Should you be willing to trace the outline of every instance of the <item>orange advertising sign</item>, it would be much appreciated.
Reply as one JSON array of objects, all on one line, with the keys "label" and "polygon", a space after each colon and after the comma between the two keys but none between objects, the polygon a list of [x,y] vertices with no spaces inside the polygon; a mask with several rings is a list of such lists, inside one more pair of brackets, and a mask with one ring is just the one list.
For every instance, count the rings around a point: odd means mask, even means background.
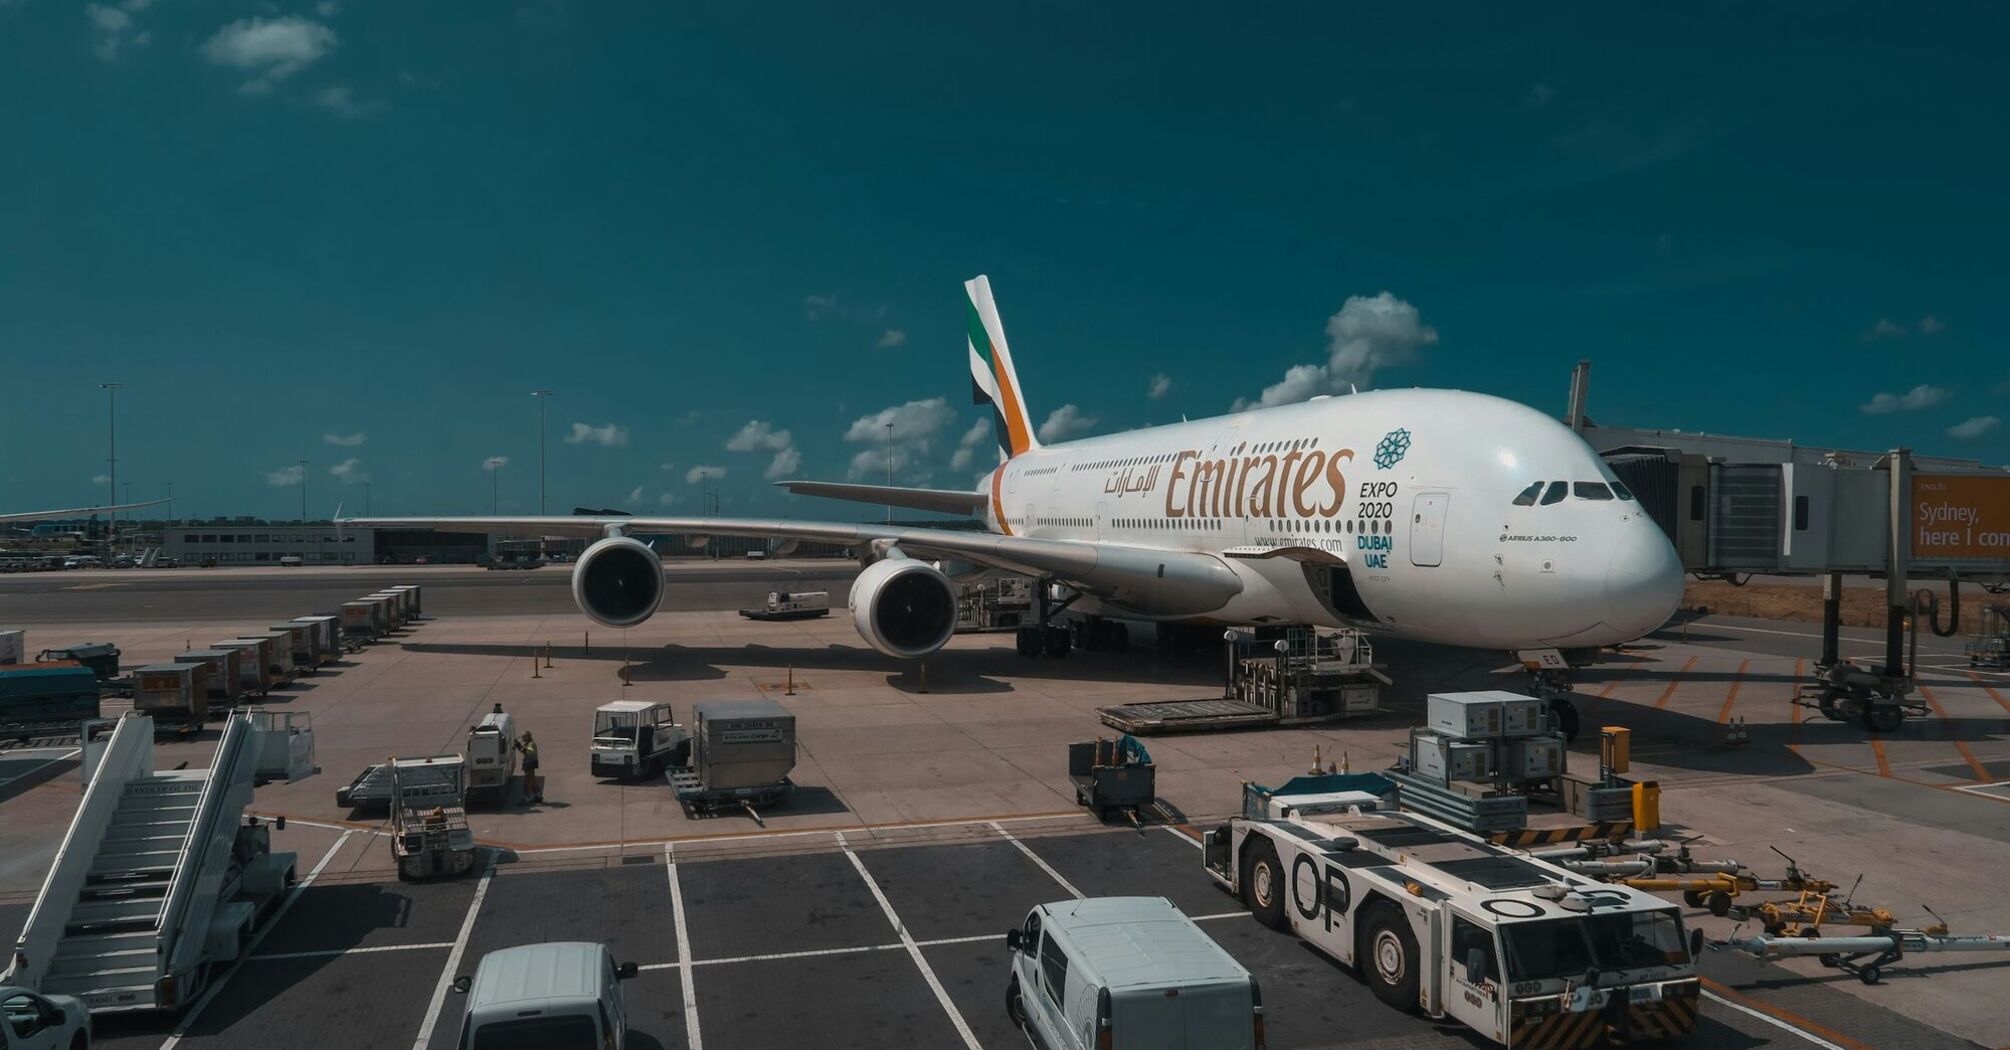
[{"label": "orange advertising sign", "polygon": [[1915,475],[1912,486],[1912,558],[1923,560],[1964,560],[1987,559],[2010,560],[2010,475],[1988,476]]}]

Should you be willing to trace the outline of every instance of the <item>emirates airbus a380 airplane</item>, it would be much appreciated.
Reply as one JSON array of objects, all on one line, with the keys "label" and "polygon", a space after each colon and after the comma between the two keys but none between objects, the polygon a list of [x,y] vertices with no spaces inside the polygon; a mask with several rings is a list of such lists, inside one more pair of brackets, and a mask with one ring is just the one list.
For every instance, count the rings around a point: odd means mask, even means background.
[{"label": "emirates airbus a380 airplane", "polygon": [[362,525],[427,525],[448,531],[601,536],[575,563],[572,592],[583,613],[606,626],[635,626],[657,611],[665,583],[658,556],[637,535],[672,533],[765,537],[850,544],[868,563],[851,588],[850,609],[863,640],[890,657],[926,657],[951,639],[957,591],[937,563],[963,563],[1040,577],[1073,590],[1075,612],[1130,619],[1254,626],[1291,624],[1360,627],[1406,639],[1495,650],[1583,650],[1631,641],[1664,624],[1682,597],[1682,569],[1670,542],[1600,458],[1572,431],[1535,409],[1488,395],[1433,389],[1373,391],[1046,446],[1038,443],[986,277],[966,282],[968,347],[976,400],[993,408],[1002,461],[977,492],[785,481],[791,492],[977,517],[985,532],[766,519],[598,516],[352,519]]}]

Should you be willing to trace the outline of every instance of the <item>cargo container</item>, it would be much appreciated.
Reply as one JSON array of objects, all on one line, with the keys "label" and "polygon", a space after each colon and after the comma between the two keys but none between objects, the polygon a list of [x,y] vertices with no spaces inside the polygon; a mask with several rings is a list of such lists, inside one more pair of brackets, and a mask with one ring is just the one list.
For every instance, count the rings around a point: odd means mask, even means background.
[{"label": "cargo container", "polygon": [[207,663],[213,671],[208,681],[208,695],[212,700],[221,699],[233,705],[245,692],[242,667],[243,651],[234,649],[206,649],[185,652],[174,656],[173,663]]},{"label": "cargo container", "polygon": [[389,589],[396,591],[408,593],[408,609],[411,617],[423,615],[421,585],[399,585]]},{"label": "cargo container", "polygon": [[1532,735],[1544,731],[1546,711],[1544,701],[1525,695],[1496,690],[1454,693],[1430,694],[1427,699],[1427,728],[1453,739],[1484,739]]},{"label": "cargo container", "polygon": [[307,625],[314,632],[318,664],[325,664],[338,660],[341,653],[341,617],[328,615],[295,617],[294,623]]},{"label": "cargo container", "polygon": [[795,763],[795,717],[777,702],[766,700],[701,702],[693,706],[693,768],[703,789],[714,791],[767,786],[785,782]]},{"label": "cargo container", "polygon": [[406,619],[404,608],[405,599],[400,595],[389,592],[380,591],[365,596],[364,600],[381,604],[388,629],[394,630],[403,626]]},{"label": "cargo container", "polygon": [[239,637],[219,640],[210,644],[212,649],[233,649],[241,651],[240,678],[247,691],[263,694],[282,682],[273,669],[277,649],[272,637]]},{"label": "cargo container", "polygon": [[180,724],[198,728],[207,719],[209,704],[207,696],[197,696],[197,664],[166,663],[143,666],[135,670],[133,708],[135,712],[152,716],[158,724]]},{"label": "cargo container", "polygon": [[374,640],[385,633],[380,608],[377,604],[360,600],[341,603],[340,609],[340,623],[344,637],[364,641]]},{"label": "cargo container", "polygon": [[265,654],[267,672],[273,679],[275,685],[283,685],[291,682],[298,677],[292,654],[294,640],[291,631],[266,630],[262,631],[248,631],[237,638],[241,640],[262,641],[268,643],[268,650]]},{"label": "cargo container", "polygon": [[72,660],[18,664],[0,667],[0,735],[19,735],[28,727],[64,722],[76,722],[99,717],[100,689],[98,678],[88,669]]},{"label": "cargo container", "polygon": [[25,662],[25,632],[18,629],[0,629],[0,665],[17,665]]},{"label": "cargo container", "polygon": [[269,626],[269,630],[275,634],[283,633],[291,637],[287,651],[291,666],[297,674],[312,670],[320,664],[316,632],[312,625],[289,621]]},{"label": "cargo container", "polygon": [[121,652],[115,644],[108,642],[86,642],[58,648],[44,649],[38,657],[39,661],[75,661],[88,668],[103,682],[119,677]]}]

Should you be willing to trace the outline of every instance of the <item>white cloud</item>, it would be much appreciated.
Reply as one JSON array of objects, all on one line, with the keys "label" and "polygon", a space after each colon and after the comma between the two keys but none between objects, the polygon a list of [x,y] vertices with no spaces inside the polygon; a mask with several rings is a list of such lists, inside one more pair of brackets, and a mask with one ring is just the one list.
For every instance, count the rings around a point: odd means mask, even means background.
[{"label": "white cloud", "polygon": [[685,473],[685,480],[687,484],[694,484],[707,480],[720,480],[728,475],[728,467],[702,464],[691,468]]},{"label": "white cloud", "polygon": [[1553,86],[1543,83],[1537,83],[1531,87],[1525,98],[1525,103],[1532,108],[1539,108],[1545,106],[1556,97],[1556,90]]},{"label": "white cloud", "polygon": [[1862,413],[1875,415],[1925,409],[1946,401],[1953,394],[1950,390],[1922,383],[1903,394],[1896,395],[1879,391],[1869,402],[1860,406]]},{"label": "white cloud", "polygon": [[482,468],[486,471],[493,471],[501,469],[507,466],[510,461],[508,456],[491,456],[483,461]]},{"label": "white cloud", "polygon": [[792,443],[792,436],[788,430],[775,431],[767,421],[751,420],[725,442],[725,448],[729,451],[739,452],[762,451],[776,451],[789,447]]},{"label": "white cloud", "polygon": [[1172,383],[1171,377],[1163,373],[1153,375],[1148,383],[1147,398],[1154,400],[1163,399],[1170,390]]},{"label": "white cloud", "polygon": [[1881,318],[1861,337],[1865,341],[1870,341],[1901,338],[1908,334],[1907,328],[1886,318]]},{"label": "white cloud", "polygon": [[85,11],[96,37],[93,52],[104,61],[116,61],[127,51],[145,46],[151,40],[151,31],[139,27],[132,16],[150,6],[151,0],[127,0],[116,5],[92,3],[86,5]]},{"label": "white cloud", "polygon": [[1982,416],[1968,419],[1947,429],[1947,435],[1958,440],[1973,440],[1981,437],[1996,429],[2002,422],[1997,416]]},{"label": "white cloud", "polygon": [[658,504],[665,507],[673,505],[678,500],[676,494],[666,491],[659,495],[658,500]]},{"label": "white cloud", "polygon": [[361,470],[361,462],[358,458],[352,457],[330,467],[329,474],[345,484],[355,484],[370,481],[370,474]]},{"label": "white cloud", "polygon": [[[1257,403],[1265,407],[1302,401],[1321,393],[1341,393],[1354,385],[1367,385],[1379,369],[1409,362],[1420,348],[1435,345],[1439,336],[1433,327],[1422,323],[1418,309],[1385,290],[1374,297],[1349,296],[1341,310],[1327,319],[1328,359],[1325,363],[1293,366],[1278,383],[1266,388]],[[1234,405],[1239,410],[1251,405],[1240,398]]]},{"label": "white cloud", "polygon": [[318,61],[337,46],[338,38],[332,29],[310,19],[289,15],[270,19],[254,17],[235,21],[218,30],[203,46],[203,53],[211,63],[235,69],[250,75],[241,89],[248,94],[260,94],[270,90],[273,85]]},{"label": "white cloud", "polygon": [[627,428],[611,422],[598,427],[575,421],[571,426],[571,432],[564,438],[564,442],[570,444],[592,443],[608,447],[627,446],[629,435]]},{"label": "white cloud", "polygon": [[886,329],[875,344],[876,349],[888,349],[900,347],[906,343],[907,336],[903,329]]},{"label": "white cloud", "polygon": [[624,501],[625,505],[635,505],[640,503],[643,498],[644,486],[638,485],[629,493]]},{"label": "white cloud", "polygon": [[974,460],[977,451],[991,435],[992,424],[989,420],[980,418],[960,438],[950,464],[951,468],[959,471],[966,470]]},{"label": "white cloud", "polygon": [[357,99],[351,87],[345,84],[334,84],[319,89],[310,95],[309,102],[315,106],[345,118],[359,118],[371,115],[387,108],[386,103],[375,100],[366,101]]},{"label": "white cloud", "polygon": [[792,446],[778,450],[763,475],[764,479],[772,481],[783,479],[798,472],[801,460],[800,451]]},{"label": "white cloud", "polygon": [[337,0],[322,0],[314,6],[316,13],[323,18],[332,18],[339,14],[343,5]]},{"label": "white cloud", "polygon": [[91,480],[93,484],[108,484],[112,479],[106,474],[99,474],[94,476]]},{"label": "white cloud", "polygon": [[1918,322],[1917,329],[1922,336],[1929,336],[1937,334],[1945,330],[1945,324],[1933,315],[1927,315]]},{"label": "white cloud", "polygon": [[726,450],[737,452],[771,452],[775,454],[763,475],[767,480],[776,480],[796,471],[800,464],[800,452],[794,447],[791,432],[787,430],[775,430],[767,421],[755,420],[747,423],[725,443]]},{"label": "white cloud", "polygon": [[674,461],[666,461],[660,464],[660,469],[664,471],[670,471],[674,469],[676,465]]},{"label": "white cloud", "polygon": [[269,471],[265,475],[266,480],[269,485],[283,487],[302,484],[304,477],[304,468],[297,464],[273,471]]},{"label": "white cloud", "polygon": [[328,432],[323,435],[324,443],[332,446],[347,447],[355,447],[363,445],[366,441],[366,435],[363,431],[351,434],[343,434],[335,432]]},{"label": "white cloud", "polygon": [[911,481],[923,481],[929,476],[926,462],[944,429],[954,424],[957,416],[944,398],[911,401],[858,418],[847,429],[843,440],[863,447],[852,457],[847,476],[852,480],[886,476],[889,464],[887,424],[893,424],[891,466],[894,472]]},{"label": "white cloud", "polygon": [[838,305],[838,298],[834,295],[811,294],[804,299],[804,307],[807,320],[816,321],[834,311]]},{"label": "white cloud", "polygon": [[696,409],[691,409],[675,418],[676,425],[683,426],[690,426],[696,423],[701,417],[702,413]]},{"label": "white cloud", "polygon": [[1043,442],[1060,442],[1086,433],[1094,427],[1098,421],[1096,417],[1084,415],[1076,405],[1070,403],[1061,406],[1053,411],[1037,430],[1037,438]]}]

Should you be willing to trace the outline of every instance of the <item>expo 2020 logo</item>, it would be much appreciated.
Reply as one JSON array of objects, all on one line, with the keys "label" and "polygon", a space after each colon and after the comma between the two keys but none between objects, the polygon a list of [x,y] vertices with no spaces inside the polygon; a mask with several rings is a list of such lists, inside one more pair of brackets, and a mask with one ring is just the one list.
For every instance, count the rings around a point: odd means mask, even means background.
[{"label": "expo 2020 logo", "polygon": [[1407,429],[1399,428],[1388,433],[1377,446],[1374,453],[1374,463],[1378,469],[1388,469],[1403,459],[1411,445],[1411,435]]}]

